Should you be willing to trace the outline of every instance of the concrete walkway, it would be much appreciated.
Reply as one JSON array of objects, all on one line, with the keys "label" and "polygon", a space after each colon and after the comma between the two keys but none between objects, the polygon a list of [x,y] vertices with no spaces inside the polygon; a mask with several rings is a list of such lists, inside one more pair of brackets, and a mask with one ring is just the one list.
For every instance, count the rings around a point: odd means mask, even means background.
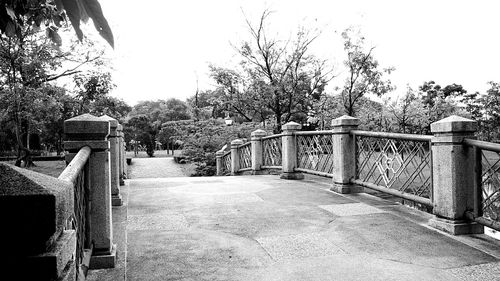
[{"label": "concrete walkway", "polygon": [[128,176],[130,179],[145,178],[160,178],[179,177],[183,177],[185,176],[181,168],[174,162],[173,157],[163,158],[133,158],[130,166],[129,167]]},{"label": "concrete walkway", "polygon": [[341,196],[329,191],[327,184],[312,180],[294,181],[281,180],[276,176],[237,176],[239,177],[134,179],[128,181],[128,211],[126,223],[126,245],[117,269],[110,271],[91,271],[91,280],[377,280],[500,280],[500,243],[484,235],[451,237],[426,227],[428,215],[367,194]]}]

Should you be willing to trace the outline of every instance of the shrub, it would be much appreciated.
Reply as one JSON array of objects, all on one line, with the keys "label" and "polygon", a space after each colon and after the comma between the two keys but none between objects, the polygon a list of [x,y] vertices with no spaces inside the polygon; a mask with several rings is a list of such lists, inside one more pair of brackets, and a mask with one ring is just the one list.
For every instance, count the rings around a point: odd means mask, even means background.
[{"label": "shrub", "polygon": [[169,122],[163,124],[159,135],[164,137],[168,134],[170,140],[181,140],[183,143],[183,153],[188,160],[194,162],[197,166],[195,173],[191,176],[211,176],[216,174],[216,160],[215,153],[232,140],[245,138],[250,139],[251,132],[258,129],[262,129],[259,123],[249,123],[236,124],[229,126],[225,125],[224,121],[220,119],[212,119],[210,120],[198,121],[188,120]]}]

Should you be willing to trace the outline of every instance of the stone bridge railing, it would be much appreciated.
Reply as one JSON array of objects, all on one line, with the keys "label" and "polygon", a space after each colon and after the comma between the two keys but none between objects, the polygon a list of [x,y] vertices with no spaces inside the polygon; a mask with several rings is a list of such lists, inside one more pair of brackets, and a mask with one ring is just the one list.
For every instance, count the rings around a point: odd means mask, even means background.
[{"label": "stone bridge railing", "polygon": [[457,116],[452,116],[431,124],[432,135],[420,135],[374,132],[357,130],[359,120],[348,116],[343,116],[332,121],[332,131],[300,131],[301,125],[292,122],[282,125],[282,134],[269,136],[261,129],[252,133],[250,142],[244,144],[239,140],[232,141],[230,151],[217,151],[217,175],[235,175],[244,173],[257,174],[267,173],[271,170],[280,171],[282,179],[303,179],[304,173],[333,178],[331,190],[340,193],[353,193],[362,192],[364,188],[373,189],[414,202],[422,207],[432,211],[435,216],[429,223],[433,227],[454,234],[483,233],[484,225],[500,231],[500,145],[475,140],[474,134],[477,129],[477,122]]},{"label": "stone bridge railing", "polygon": [[64,121],[64,127],[66,138],[65,145],[67,166],[58,179],[5,164],[0,164],[0,214],[2,229],[0,236],[4,243],[3,254],[0,259],[0,267],[4,276],[13,276],[17,280],[84,280],[88,269],[110,268],[115,266],[116,256],[116,247],[113,243],[112,214],[112,206],[121,206],[120,184],[124,185],[125,171],[125,154],[122,129],[116,120],[107,116],[97,117],[86,114]]}]

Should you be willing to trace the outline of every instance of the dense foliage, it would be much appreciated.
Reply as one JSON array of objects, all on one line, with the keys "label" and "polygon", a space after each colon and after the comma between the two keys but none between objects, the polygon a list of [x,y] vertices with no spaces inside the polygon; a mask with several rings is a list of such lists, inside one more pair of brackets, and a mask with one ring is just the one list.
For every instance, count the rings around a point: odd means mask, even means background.
[{"label": "dense foliage", "polygon": [[22,38],[22,31],[28,28],[34,28],[39,29],[44,26],[46,27],[46,36],[58,45],[61,45],[62,41],[58,31],[68,18],[79,40],[83,40],[83,33],[80,27],[80,21],[87,22],[90,17],[96,29],[103,38],[113,47],[114,43],[113,35],[108,23],[97,0],[25,0],[21,1],[17,0],[0,0],[0,32],[10,38]]},{"label": "dense foliage", "polygon": [[[92,42],[86,40],[61,47],[54,44],[45,34],[45,30],[29,24],[23,24],[14,37],[4,33],[0,34],[0,102],[1,146],[3,150],[16,150],[17,158],[16,165],[31,165],[31,150],[44,148],[48,150],[53,149],[61,152],[62,134],[62,121],[82,113],[105,114],[119,118],[125,116],[130,109],[123,101],[107,96],[112,88],[111,75],[104,70],[105,61],[103,57],[104,51]],[[57,86],[53,83],[64,77],[72,77],[76,85],[74,89]],[[82,70],[87,66],[95,70],[88,72]]]},{"label": "dense foliage", "polygon": [[190,119],[190,115],[188,106],[184,101],[172,98],[167,100],[145,101],[140,102],[136,105],[132,109],[125,124],[125,140],[129,142],[133,141],[135,149],[138,145],[145,145],[148,156],[152,157],[157,143],[165,148],[166,147],[173,142],[168,138],[158,138],[157,136],[161,128],[161,124],[170,121],[174,121]]},{"label": "dense foliage", "polygon": [[253,123],[249,122],[227,126],[223,120],[219,119],[209,119],[211,120],[200,121],[188,120],[167,122],[163,124],[159,135],[160,139],[169,139],[182,143],[183,152],[187,159],[196,163],[197,167],[194,176],[206,176],[215,175],[216,169],[216,162],[215,153],[226,145],[229,150],[229,142],[235,139],[245,139],[249,141],[251,132],[263,128],[257,123]]}]

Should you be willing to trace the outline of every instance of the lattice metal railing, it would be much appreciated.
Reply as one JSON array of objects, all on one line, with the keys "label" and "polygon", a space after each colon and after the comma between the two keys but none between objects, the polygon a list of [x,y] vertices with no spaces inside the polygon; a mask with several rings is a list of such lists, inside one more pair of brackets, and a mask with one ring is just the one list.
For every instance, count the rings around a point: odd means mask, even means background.
[{"label": "lattice metal railing", "polygon": [[[90,245],[89,232],[90,229],[88,224],[89,220],[89,196],[88,183],[86,183],[86,169],[84,168],[78,175],[76,181],[74,185],[74,191],[75,205],[74,203],[75,221],[74,219],[77,237],[76,262],[77,265],[81,265],[84,261],[84,257],[85,249],[90,249]],[[80,272],[77,272],[78,275]]]},{"label": "lattice metal railing", "polygon": [[92,249],[90,234],[90,190],[88,161],[91,151],[90,147],[82,147],[58,178],[59,179],[73,184],[74,194],[74,214],[70,222],[72,228],[76,230],[76,239],[77,241],[75,262],[77,279],[80,280],[78,276],[86,274],[86,270],[89,267],[87,255],[91,255]]},{"label": "lattice metal railing", "polygon": [[251,168],[252,164],[251,159],[252,158],[251,151],[251,143],[249,142],[246,143],[238,147],[237,151],[239,156],[239,168],[242,169]]},{"label": "lattice metal railing", "polygon": [[273,167],[282,166],[282,135],[273,135],[262,139],[263,151],[263,166]]},{"label": "lattice metal railing", "polygon": [[232,152],[228,151],[227,152],[226,151],[222,157],[222,169],[221,171],[222,175],[226,175],[231,173],[231,153]]},{"label": "lattice metal railing", "polygon": [[468,139],[464,142],[475,149],[475,154],[476,158],[475,165],[476,169],[475,182],[475,189],[474,196],[475,200],[472,218],[476,220],[477,222],[500,231],[500,144],[498,144]]},{"label": "lattice metal railing", "polygon": [[489,151],[481,150],[481,154],[482,162],[481,160],[482,174],[481,172],[482,209],[483,217],[500,222],[500,153],[498,152]]},{"label": "lattice metal railing", "polygon": [[[426,205],[431,205],[432,189],[432,164],[430,146],[430,140],[431,136],[422,136],[416,135],[412,136],[386,133],[382,134],[385,137],[378,137],[375,133],[360,131],[355,131],[354,135],[356,144],[356,183],[367,183],[367,186],[382,187],[381,192],[389,188],[388,193],[422,203]],[[390,192],[395,190],[399,192]]]},{"label": "lattice metal railing", "polygon": [[297,152],[297,162],[298,168],[303,170],[306,172],[310,171],[319,173],[327,176],[332,174],[334,166],[333,160],[333,146],[332,131],[319,131],[317,132],[305,132],[296,134]]}]

